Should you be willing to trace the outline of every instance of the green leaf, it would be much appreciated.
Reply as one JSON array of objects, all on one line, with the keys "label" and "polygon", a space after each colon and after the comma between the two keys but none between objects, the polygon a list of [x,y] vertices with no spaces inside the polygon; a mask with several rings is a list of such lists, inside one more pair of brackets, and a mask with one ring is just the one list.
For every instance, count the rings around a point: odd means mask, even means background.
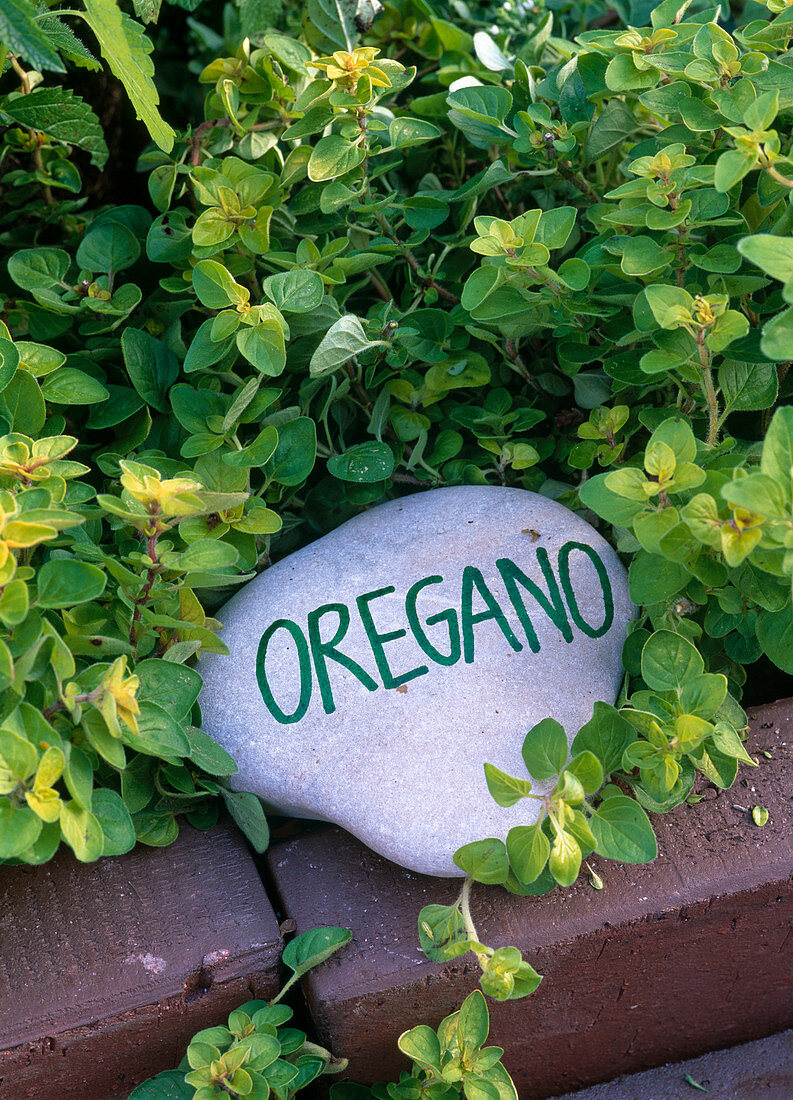
[{"label": "green leaf", "polygon": [[133,5],[136,16],[146,23],[151,22],[156,22],[159,16],[162,0],[133,0]]},{"label": "green leaf", "polygon": [[456,851],[453,858],[456,865],[475,881],[490,884],[501,884],[506,881],[509,870],[509,863],[504,842],[496,838],[490,838],[467,844]]},{"label": "green leaf", "polygon": [[106,401],[109,396],[108,391],[100,381],[83,371],[70,367],[64,367],[46,376],[41,386],[41,392],[45,400],[51,404],[68,405],[81,405],[96,404]]},{"label": "green leaf", "polygon": [[111,70],[124,86],[140,119],[144,122],[153,140],[164,152],[169,153],[173,147],[175,134],[172,128],[164,122],[158,110],[159,96],[153,80],[154,68],[150,55],[154,46],[136,22],[122,12],[114,0],[84,0],[85,18],[99,41],[101,51]]},{"label": "green leaf", "polygon": [[764,233],[744,238],[737,242],[738,251],[751,262],[780,281],[786,282],[793,278],[793,243],[790,239]]},{"label": "green leaf", "polygon": [[621,526],[629,526],[634,518],[643,508],[642,504],[630,499],[626,499],[609,488],[605,483],[609,473],[602,473],[590,478],[579,487],[579,498],[582,504],[610,523]]},{"label": "green leaf", "polygon": [[727,789],[732,786],[736,779],[739,763],[735,756],[725,754],[715,747],[702,747],[689,753],[689,757],[700,771],[716,786],[722,789]]},{"label": "green leaf", "polygon": [[627,863],[641,863],[653,861],[657,854],[657,841],[651,824],[644,810],[631,798],[621,795],[606,798],[589,818],[590,828],[597,841],[597,853],[605,857]]},{"label": "green leaf", "polygon": [[645,296],[648,304],[657,323],[664,329],[673,329],[677,327],[683,322],[690,319],[693,306],[693,300],[690,294],[681,287],[662,284],[653,284],[645,288]]},{"label": "green leaf", "polygon": [[303,29],[307,42],[321,54],[331,53],[336,50],[353,51],[358,40],[358,33],[355,21],[357,10],[357,0],[307,0],[303,15]]},{"label": "green leaf", "polygon": [[169,389],[179,377],[179,362],[172,350],[165,344],[144,331],[128,326],[121,335],[121,345],[125,364],[130,380],[136,391],[145,402],[159,412],[166,413],[170,411],[167,395]]},{"label": "green leaf", "polygon": [[197,1091],[185,1082],[185,1073],[180,1070],[168,1070],[158,1074],[137,1086],[130,1095],[129,1100],[194,1100]]},{"label": "green leaf", "polygon": [[508,832],[506,844],[510,867],[519,880],[526,885],[535,881],[545,868],[550,852],[550,842],[542,827],[542,822],[538,821],[535,825],[514,827]]},{"label": "green leaf", "polygon": [[633,732],[631,727],[615,708],[604,702],[598,701],[594,704],[593,715],[589,722],[584,725],[572,742],[571,753],[576,754],[586,751],[591,752],[599,760],[606,776],[620,769],[624,750],[633,739]]},{"label": "green leaf", "polygon": [[137,696],[139,701],[144,700],[155,703],[178,720],[186,718],[197,699],[202,685],[201,675],[192,668],[155,658],[151,658],[137,663],[135,673],[139,680]]},{"label": "green leaf", "polygon": [[64,73],[66,69],[57,53],[53,48],[47,35],[38,22],[36,10],[33,5],[25,0],[4,0],[0,6],[0,41],[7,50],[18,55],[38,70],[48,70]]},{"label": "green leaf", "polygon": [[736,730],[724,722],[717,722],[711,738],[713,745],[722,755],[733,758],[749,766],[757,766],[757,762],[748,753]]},{"label": "green leaf", "polygon": [[523,741],[522,754],[527,769],[534,780],[543,781],[557,775],[561,772],[568,760],[568,741],[563,727],[552,718],[546,718],[534,726],[528,733]]},{"label": "green leaf", "polygon": [[286,486],[295,486],[303,483],[313,468],[316,455],[316,424],[310,417],[299,417],[278,426],[278,445],[273,456],[267,463],[265,469],[268,477]]},{"label": "green leaf", "polygon": [[458,88],[448,93],[447,104],[453,113],[465,119],[471,119],[481,123],[485,123],[492,127],[501,127],[513,104],[512,96],[504,86],[477,85]]},{"label": "green leaf", "polygon": [[8,273],[17,285],[27,290],[50,290],[54,284],[64,281],[71,263],[70,255],[63,250],[51,248],[23,249],[14,253],[8,258]]},{"label": "green leaf", "polygon": [[137,841],[152,847],[164,847],[172,843],[177,839],[179,831],[178,824],[174,817],[169,813],[159,813],[146,811],[135,815],[133,819]]},{"label": "green leaf", "polygon": [[54,13],[37,16],[37,22],[48,38],[51,46],[65,58],[75,63],[78,67],[93,71],[101,70],[101,65],[94,56],[68,26]]},{"label": "green leaf", "polygon": [[687,677],[680,693],[680,704],[685,713],[694,715],[701,718],[708,719],[713,717],[725,701],[728,686],[726,677],[721,674],[702,673],[702,674]]},{"label": "green leaf", "polygon": [[236,335],[236,343],[243,356],[258,370],[268,377],[276,377],[281,374],[286,364],[285,343],[284,331],[276,318],[267,318],[254,326],[246,326],[239,329]]},{"label": "green leaf", "polygon": [[474,46],[478,60],[488,69],[495,72],[512,69],[512,64],[493,39],[487,32],[477,31],[474,35]]},{"label": "green leaf", "polygon": [[435,1031],[427,1025],[419,1025],[401,1034],[397,1040],[400,1051],[423,1069],[434,1072],[439,1078],[441,1071],[441,1051],[440,1042]]},{"label": "green leaf", "polygon": [[73,850],[77,859],[83,862],[92,862],[102,855],[104,844],[104,835],[99,822],[92,812],[82,808],[76,801],[63,802],[61,807],[60,822],[64,839]]},{"label": "green leaf", "polygon": [[265,852],[269,843],[269,828],[261,801],[254,794],[222,789],[221,794],[231,817],[257,852]]},{"label": "green leaf", "polygon": [[393,119],[389,125],[389,142],[396,148],[409,148],[427,141],[434,140],[440,137],[442,132],[437,126],[425,120],[415,118],[406,117]]},{"label": "green leaf", "polygon": [[681,635],[668,630],[654,631],[643,647],[641,661],[642,676],[649,688],[658,691],[680,691],[687,681],[702,674],[704,667],[703,659],[693,644]]},{"label": "green leaf", "polygon": [[190,572],[213,571],[226,571],[238,561],[239,553],[237,549],[229,543],[209,537],[191,542],[179,556],[178,562],[180,568]]},{"label": "green leaf", "polygon": [[365,157],[363,148],[354,144],[337,133],[321,137],[319,142],[313,147],[308,164],[309,179],[315,182],[333,179],[344,175],[362,163]]},{"label": "green leaf", "polygon": [[123,730],[125,741],[137,750],[146,754],[166,758],[188,757],[190,752],[190,743],[179,722],[162,707],[148,701],[141,701],[138,722],[139,730],[137,734]]},{"label": "green leaf", "polygon": [[23,782],[33,775],[38,765],[39,758],[38,753],[34,745],[24,737],[10,730],[0,729],[0,764],[10,775],[11,781]]},{"label": "green leaf", "polygon": [[421,948],[430,960],[440,962],[465,954],[469,949],[469,941],[460,910],[456,905],[444,905],[432,904],[422,908],[418,920],[418,931]]},{"label": "green leaf", "polygon": [[120,795],[115,791],[108,789],[99,789],[94,792],[92,804],[92,812],[99,824],[103,835],[102,856],[121,855],[131,850],[135,843],[135,832],[131,816]]},{"label": "green leaf", "polygon": [[457,1018],[456,1039],[461,1048],[463,1058],[467,1060],[482,1046],[488,1037],[489,1029],[489,1016],[485,998],[479,990],[475,990],[467,996],[461,1007]]},{"label": "green leaf", "polygon": [[238,451],[223,454],[223,460],[226,464],[236,468],[253,468],[263,466],[275,452],[277,447],[279,438],[277,429],[271,425],[267,425],[252,443]]},{"label": "green leaf", "polygon": [[600,159],[609,151],[619,145],[637,129],[638,124],[632,112],[625,102],[616,97],[606,101],[603,109],[589,132],[585,149],[585,159],[590,162]]},{"label": "green leaf", "polygon": [[583,750],[576,754],[564,769],[565,773],[572,774],[579,782],[587,794],[595,793],[602,785],[604,780],[604,773],[603,768],[597,756],[589,750]]},{"label": "green leaf", "polygon": [[749,173],[755,166],[757,162],[755,155],[751,153],[746,154],[738,150],[729,150],[723,152],[716,163],[714,178],[714,187],[721,193],[726,193]]},{"label": "green leaf", "polygon": [[207,259],[198,261],[193,270],[193,284],[200,303],[212,309],[223,309],[230,306],[241,305],[249,301],[250,294],[247,288],[237,283],[223,265],[214,260]]},{"label": "green leaf", "polygon": [[325,961],[352,940],[352,932],[348,929],[340,927],[318,927],[295,936],[285,947],[282,957],[282,963],[300,977]]},{"label": "green leaf", "polygon": [[784,672],[793,674],[793,613],[789,606],[778,612],[760,611],[757,622],[757,639],[764,653]]},{"label": "green leaf", "polygon": [[688,570],[680,563],[665,559],[658,555],[641,552],[634,557],[629,568],[629,585],[631,600],[638,605],[651,605],[677,596],[685,587],[690,578]]},{"label": "green leaf", "polygon": [[0,104],[0,117],[29,129],[44,133],[58,141],[75,146],[89,153],[93,164],[102,169],[107,161],[109,154],[99,120],[90,106],[68,88],[60,87],[50,88],[39,86],[27,94],[8,96]]},{"label": "green leaf", "polygon": [[132,265],[140,256],[140,244],[128,227],[120,222],[111,220],[102,222],[88,230],[77,249],[76,258],[78,264],[93,272],[115,273]]},{"label": "green leaf", "polygon": [[262,286],[265,293],[280,311],[295,313],[309,313],[318,308],[324,299],[324,284],[321,276],[316,271],[295,269],[291,271],[278,273],[264,279]]},{"label": "green leaf", "polygon": [[777,362],[785,362],[789,360],[791,345],[793,338],[793,306],[776,315],[763,326],[762,335],[760,346],[762,353],[770,359]]},{"label": "green leaf", "polygon": [[658,242],[647,236],[638,236],[627,239],[622,254],[621,266],[626,275],[644,275],[659,271],[670,264],[672,256]]},{"label": "green leaf", "polygon": [[395,463],[393,452],[387,444],[375,442],[364,442],[354,446],[342,454],[330,456],[327,461],[328,472],[343,481],[367,484],[375,483],[389,478],[393,472]]},{"label": "green leaf", "polygon": [[46,418],[46,410],[41,390],[35,378],[23,370],[18,370],[0,397],[0,411],[6,412],[13,431],[37,437],[43,426]]},{"label": "green leaf", "polygon": [[90,759],[80,748],[71,743],[66,746],[65,761],[63,776],[67,788],[77,805],[83,809],[92,810],[93,788],[93,771]]},{"label": "green leaf", "polygon": [[515,778],[489,763],[485,763],[484,768],[488,789],[492,797],[500,806],[507,807],[512,806],[531,792],[531,784],[528,780]]},{"label": "green leaf", "polygon": [[745,363],[728,360],[719,368],[718,379],[726,411],[761,411],[774,405],[778,391],[777,371],[772,363]]},{"label": "green leaf", "polygon": [[18,806],[12,803],[10,799],[0,795],[0,859],[11,859],[17,857],[34,844],[42,830],[42,820],[26,805]]},{"label": "green leaf", "polygon": [[781,406],[776,410],[766,433],[761,458],[761,472],[777,480],[788,500],[793,494],[793,406]]},{"label": "green leaf", "polygon": [[211,738],[200,730],[193,727],[188,732],[191,749],[189,758],[199,768],[211,775],[221,777],[227,777],[237,773],[238,767],[232,756]]},{"label": "green leaf", "polygon": [[570,833],[563,830],[556,835],[552,844],[548,864],[551,873],[556,882],[562,886],[571,886],[578,876],[582,860],[582,850],[576,838]]},{"label": "green leaf", "polygon": [[106,575],[98,567],[74,559],[62,558],[53,558],[46,562],[38,572],[38,590],[37,605],[42,608],[65,608],[96,599],[101,595],[105,588],[107,579]]},{"label": "green leaf", "polygon": [[0,393],[4,390],[13,379],[18,367],[20,360],[20,353],[17,347],[9,340],[0,338]]}]

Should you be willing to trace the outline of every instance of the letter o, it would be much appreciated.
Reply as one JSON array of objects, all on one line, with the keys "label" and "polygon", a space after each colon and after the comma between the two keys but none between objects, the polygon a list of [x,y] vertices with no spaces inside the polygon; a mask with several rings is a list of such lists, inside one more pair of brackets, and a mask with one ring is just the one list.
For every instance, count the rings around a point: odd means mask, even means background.
[{"label": "letter o", "polygon": [[[614,617],[614,605],[612,589],[606,568],[594,548],[587,544],[569,541],[560,548],[558,556],[558,571],[571,618],[577,627],[586,635],[592,638],[602,637],[611,627]],[[597,573],[604,599],[604,621],[599,627],[594,627],[587,623],[580,611],[570,578],[569,559],[572,550],[577,550],[589,557]]]},{"label": "letter o", "polygon": [[[300,721],[308,709],[312,692],[312,675],[311,662],[308,644],[302,630],[296,623],[287,619],[279,619],[270,624],[262,636],[257,650],[256,669],[257,682],[264,702],[272,716],[281,724],[291,724]],[[267,678],[265,665],[268,644],[278,629],[285,629],[291,636],[295,643],[298,655],[300,680],[300,694],[296,709],[290,714],[285,713],[276,703]]]}]

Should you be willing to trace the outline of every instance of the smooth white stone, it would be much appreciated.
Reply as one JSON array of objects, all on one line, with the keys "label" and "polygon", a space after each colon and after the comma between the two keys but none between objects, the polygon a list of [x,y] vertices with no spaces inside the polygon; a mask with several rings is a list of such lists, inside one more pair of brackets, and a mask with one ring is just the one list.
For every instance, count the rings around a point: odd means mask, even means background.
[{"label": "smooth white stone", "polygon": [[[375,507],[269,568],[232,598],[218,614],[230,656],[207,655],[201,659],[203,728],[232,754],[240,765],[234,787],[255,792],[272,808],[293,815],[329,820],[350,831],[375,851],[412,870],[435,875],[461,875],[451,856],[460,845],[490,836],[504,837],[511,826],[536,821],[537,803],[527,799],[508,809],[499,807],[488,793],[482,764],[487,760],[513,775],[526,776],[520,748],[527,729],[549,715],[562,723],[570,739],[591,716],[595,700],[615,701],[622,678],[621,652],[627,625],[636,613],[628,594],[627,575],[615,552],[587,522],[551,499],[519,489],[471,486],[432,490]],[[350,626],[337,646],[378,683],[372,691],[333,659],[326,662],[335,710],[326,714],[313,663],[310,668],[311,699],[303,717],[287,725],[276,720],[266,705],[256,679],[257,651],[263,634],[277,619],[291,619],[308,639],[308,614],[326,603],[344,603],[350,610]],[[570,643],[535,599],[519,587],[541,648],[533,653],[495,562],[508,557],[546,593],[549,588],[538,561],[538,550],[546,550],[553,575],[559,580],[559,550],[570,541],[590,546],[602,562],[613,593],[613,621],[602,637],[588,637],[570,617]],[[473,663],[439,664],[422,652],[407,621],[405,602],[409,587],[424,577],[441,575],[444,581],[425,586],[416,597],[419,622],[452,607],[460,619],[462,577],[466,565],[478,568],[523,648],[516,653],[494,618],[473,624]],[[288,715],[298,709],[301,686],[298,661],[299,632],[277,627],[266,648],[265,675],[277,705]],[[604,591],[592,560],[583,550],[568,551],[570,581],[583,620],[595,629],[606,623]],[[368,603],[379,634],[403,628],[408,634],[383,645],[394,677],[422,665],[428,671],[395,688],[384,688],[355,598],[390,585],[396,590]],[[439,652],[450,653],[449,626],[441,621],[424,629]],[[320,640],[331,641],[341,621],[335,610],[319,619]],[[487,609],[481,594],[473,588],[473,615]]]}]

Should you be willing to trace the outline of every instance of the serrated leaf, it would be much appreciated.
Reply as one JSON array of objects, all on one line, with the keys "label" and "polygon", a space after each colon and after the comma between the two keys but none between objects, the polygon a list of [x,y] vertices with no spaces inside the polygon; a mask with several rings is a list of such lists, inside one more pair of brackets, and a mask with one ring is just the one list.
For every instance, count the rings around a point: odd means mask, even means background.
[{"label": "serrated leaf", "polygon": [[162,0],[133,0],[133,5],[136,16],[145,23],[156,22],[159,17]]},{"label": "serrated leaf", "polygon": [[154,66],[149,56],[153,50],[153,45],[136,22],[121,11],[114,0],[84,0],[86,12],[85,18],[99,41],[102,54],[114,74],[123,84],[139,117],[143,121],[156,144],[166,153],[173,148],[175,132],[162,118],[158,110],[159,96],[153,80]]},{"label": "serrated leaf", "polygon": [[102,68],[100,63],[68,26],[57,17],[57,13],[50,12],[38,18],[39,25],[47,36],[52,46],[69,60],[79,67],[92,71],[98,71]]},{"label": "serrated leaf", "polygon": [[0,40],[9,51],[18,55],[31,64],[35,68],[65,73],[66,69],[44,30],[37,21],[34,6],[25,0],[4,0],[0,6]]},{"label": "serrated leaf", "polygon": [[0,113],[7,121],[15,122],[28,129],[44,133],[58,141],[78,147],[90,153],[92,163],[101,169],[108,160],[108,150],[99,120],[90,106],[68,88],[39,86],[26,95],[8,97],[3,101]]}]

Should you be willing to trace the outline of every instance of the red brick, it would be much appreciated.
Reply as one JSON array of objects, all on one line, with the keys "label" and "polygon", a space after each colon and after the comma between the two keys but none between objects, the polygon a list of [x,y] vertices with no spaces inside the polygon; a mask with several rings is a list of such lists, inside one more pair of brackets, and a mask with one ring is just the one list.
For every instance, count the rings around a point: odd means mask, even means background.
[{"label": "red brick", "polygon": [[277,924],[253,861],[240,834],[226,825],[203,833],[184,825],[176,843],[160,850],[139,846],[126,856],[81,865],[65,851],[43,867],[2,867],[0,878],[0,1097],[70,1100],[102,1100],[127,1096],[138,1081],[178,1063],[194,1031],[223,1020],[230,1011],[251,996],[271,996],[276,991],[281,943]]}]

